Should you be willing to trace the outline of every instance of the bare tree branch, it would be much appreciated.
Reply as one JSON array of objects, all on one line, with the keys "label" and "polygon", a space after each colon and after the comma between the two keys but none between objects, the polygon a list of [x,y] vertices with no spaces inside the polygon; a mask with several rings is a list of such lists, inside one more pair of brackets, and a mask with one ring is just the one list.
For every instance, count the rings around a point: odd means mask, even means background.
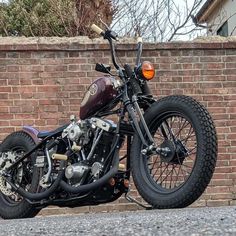
[{"label": "bare tree branch", "polygon": [[190,32],[194,32],[194,29],[199,28],[192,22],[191,15],[194,15],[205,0],[194,0],[191,4],[186,0],[118,0],[114,0],[118,7],[115,15],[114,16],[112,27],[117,30],[120,35],[125,36],[134,36],[140,33],[147,41],[170,41],[176,39],[180,35],[186,35]]}]

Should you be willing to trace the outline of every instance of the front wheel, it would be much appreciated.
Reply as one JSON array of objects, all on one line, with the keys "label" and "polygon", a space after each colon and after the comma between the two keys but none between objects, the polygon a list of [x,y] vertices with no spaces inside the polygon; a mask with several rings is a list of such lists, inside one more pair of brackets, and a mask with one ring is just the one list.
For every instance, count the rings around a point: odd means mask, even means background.
[{"label": "front wheel", "polygon": [[134,138],[131,154],[131,165],[134,182],[138,191],[143,198],[155,208],[178,208],[185,207],[191,204],[200,197],[209,183],[213,174],[216,163],[217,155],[217,140],[216,131],[211,117],[205,107],[191,97],[183,96],[170,96],[162,99],[155,103],[145,112],[144,117],[157,146],[168,150],[167,154],[159,154],[144,155],[140,153],[144,148],[141,141],[137,135]]}]

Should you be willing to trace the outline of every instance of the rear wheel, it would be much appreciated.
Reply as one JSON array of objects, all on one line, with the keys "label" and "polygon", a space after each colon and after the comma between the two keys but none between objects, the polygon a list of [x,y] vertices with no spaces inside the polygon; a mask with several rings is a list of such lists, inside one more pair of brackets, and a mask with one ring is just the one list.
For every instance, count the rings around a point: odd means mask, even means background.
[{"label": "rear wheel", "polygon": [[144,148],[138,136],[134,137],[131,156],[131,163],[134,182],[141,196],[150,204],[155,208],[173,208],[186,207],[195,201],[204,191],[210,181],[214,171],[217,155],[217,142],[216,131],[212,120],[206,109],[199,103],[190,97],[182,96],[171,96],[163,98],[154,104],[145,112],[145,119],[157,146],[161,148],[167,148],[168,151],[166,155],[162,154],[158,155],[154,154],[148,156],[141,154],[141,150]]},{"label": "rear wheel", "polygon": [[[2,191],[0,193],[0,216],[5,219],[24,218],[34,217],[39,211],[19,195],[11,191],[8,185],[1,176],[0,179],[0,183]],[[8,160],[5,165],[7,165],[15,161],[17,157],[21,156],[25,153],[32,149],[35,145],[35,143],[31,137],[26,133],[22,131],[18,131],[11,134],[1,143],[0,148],[0,153],[6,153],[3,155],[7,155]],[[26,190],[30,192],[36,192],[38,185],[38,173],[34,170],[35,156],[31,155],[31,156],[21,163],[15,168],[11,174],[12,180],[15,184],[18,184]]]}]

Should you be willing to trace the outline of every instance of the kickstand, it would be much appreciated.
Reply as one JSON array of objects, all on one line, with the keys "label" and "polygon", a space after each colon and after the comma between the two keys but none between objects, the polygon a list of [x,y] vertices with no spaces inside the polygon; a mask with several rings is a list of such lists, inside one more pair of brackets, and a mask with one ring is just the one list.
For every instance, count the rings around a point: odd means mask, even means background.
[{"label": "kickstand", "polygon": [[138,201],[134,198],[129,195],[129,193],[128,191],[125,195],[126,200],[132,203],[135,203],[140,206],[147,210],[150,210],[154,208],[145,205]]}]

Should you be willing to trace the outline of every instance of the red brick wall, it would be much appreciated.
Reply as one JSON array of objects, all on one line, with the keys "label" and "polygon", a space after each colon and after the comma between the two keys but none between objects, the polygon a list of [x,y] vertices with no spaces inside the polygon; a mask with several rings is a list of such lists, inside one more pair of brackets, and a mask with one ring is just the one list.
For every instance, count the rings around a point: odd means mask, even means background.
[{"label": "red brick wall", "polygon": [[[6,39],[3,43],[0,38],[0,141],[8,134],[24,125],[32,125],[43,130],[54,128],[68,120],[69,114],[78,114],[81,99],[88,85],[101,74],[93,70],[96,62],[111,63],[108,45],[97,41],[95,42],[74,39],[63,40],[48,39],[44,40]],[[156,79],[150,83],[153,93],[158,97],[173,94],[180,94],[191,95],[201,102],[209,109],[216,123],[219,142],[219,152],[217,166],[214,177],[204,195],[194,205],[210,206],[223,205],[236,205],[236,199],[236,108],[236,42],[206,42],[202,43],[192,42],[182,43],[145,44],[142,58],[153,62],[156,68]],[[118,54],[122,62],[134,64],[135,58],[135,44],[120,44]],[[119,205],[109,205],[100,209],[110,210],[127,208],[124,203]],[[92,210],[95,208],[86,208],[85,211]]]}]

